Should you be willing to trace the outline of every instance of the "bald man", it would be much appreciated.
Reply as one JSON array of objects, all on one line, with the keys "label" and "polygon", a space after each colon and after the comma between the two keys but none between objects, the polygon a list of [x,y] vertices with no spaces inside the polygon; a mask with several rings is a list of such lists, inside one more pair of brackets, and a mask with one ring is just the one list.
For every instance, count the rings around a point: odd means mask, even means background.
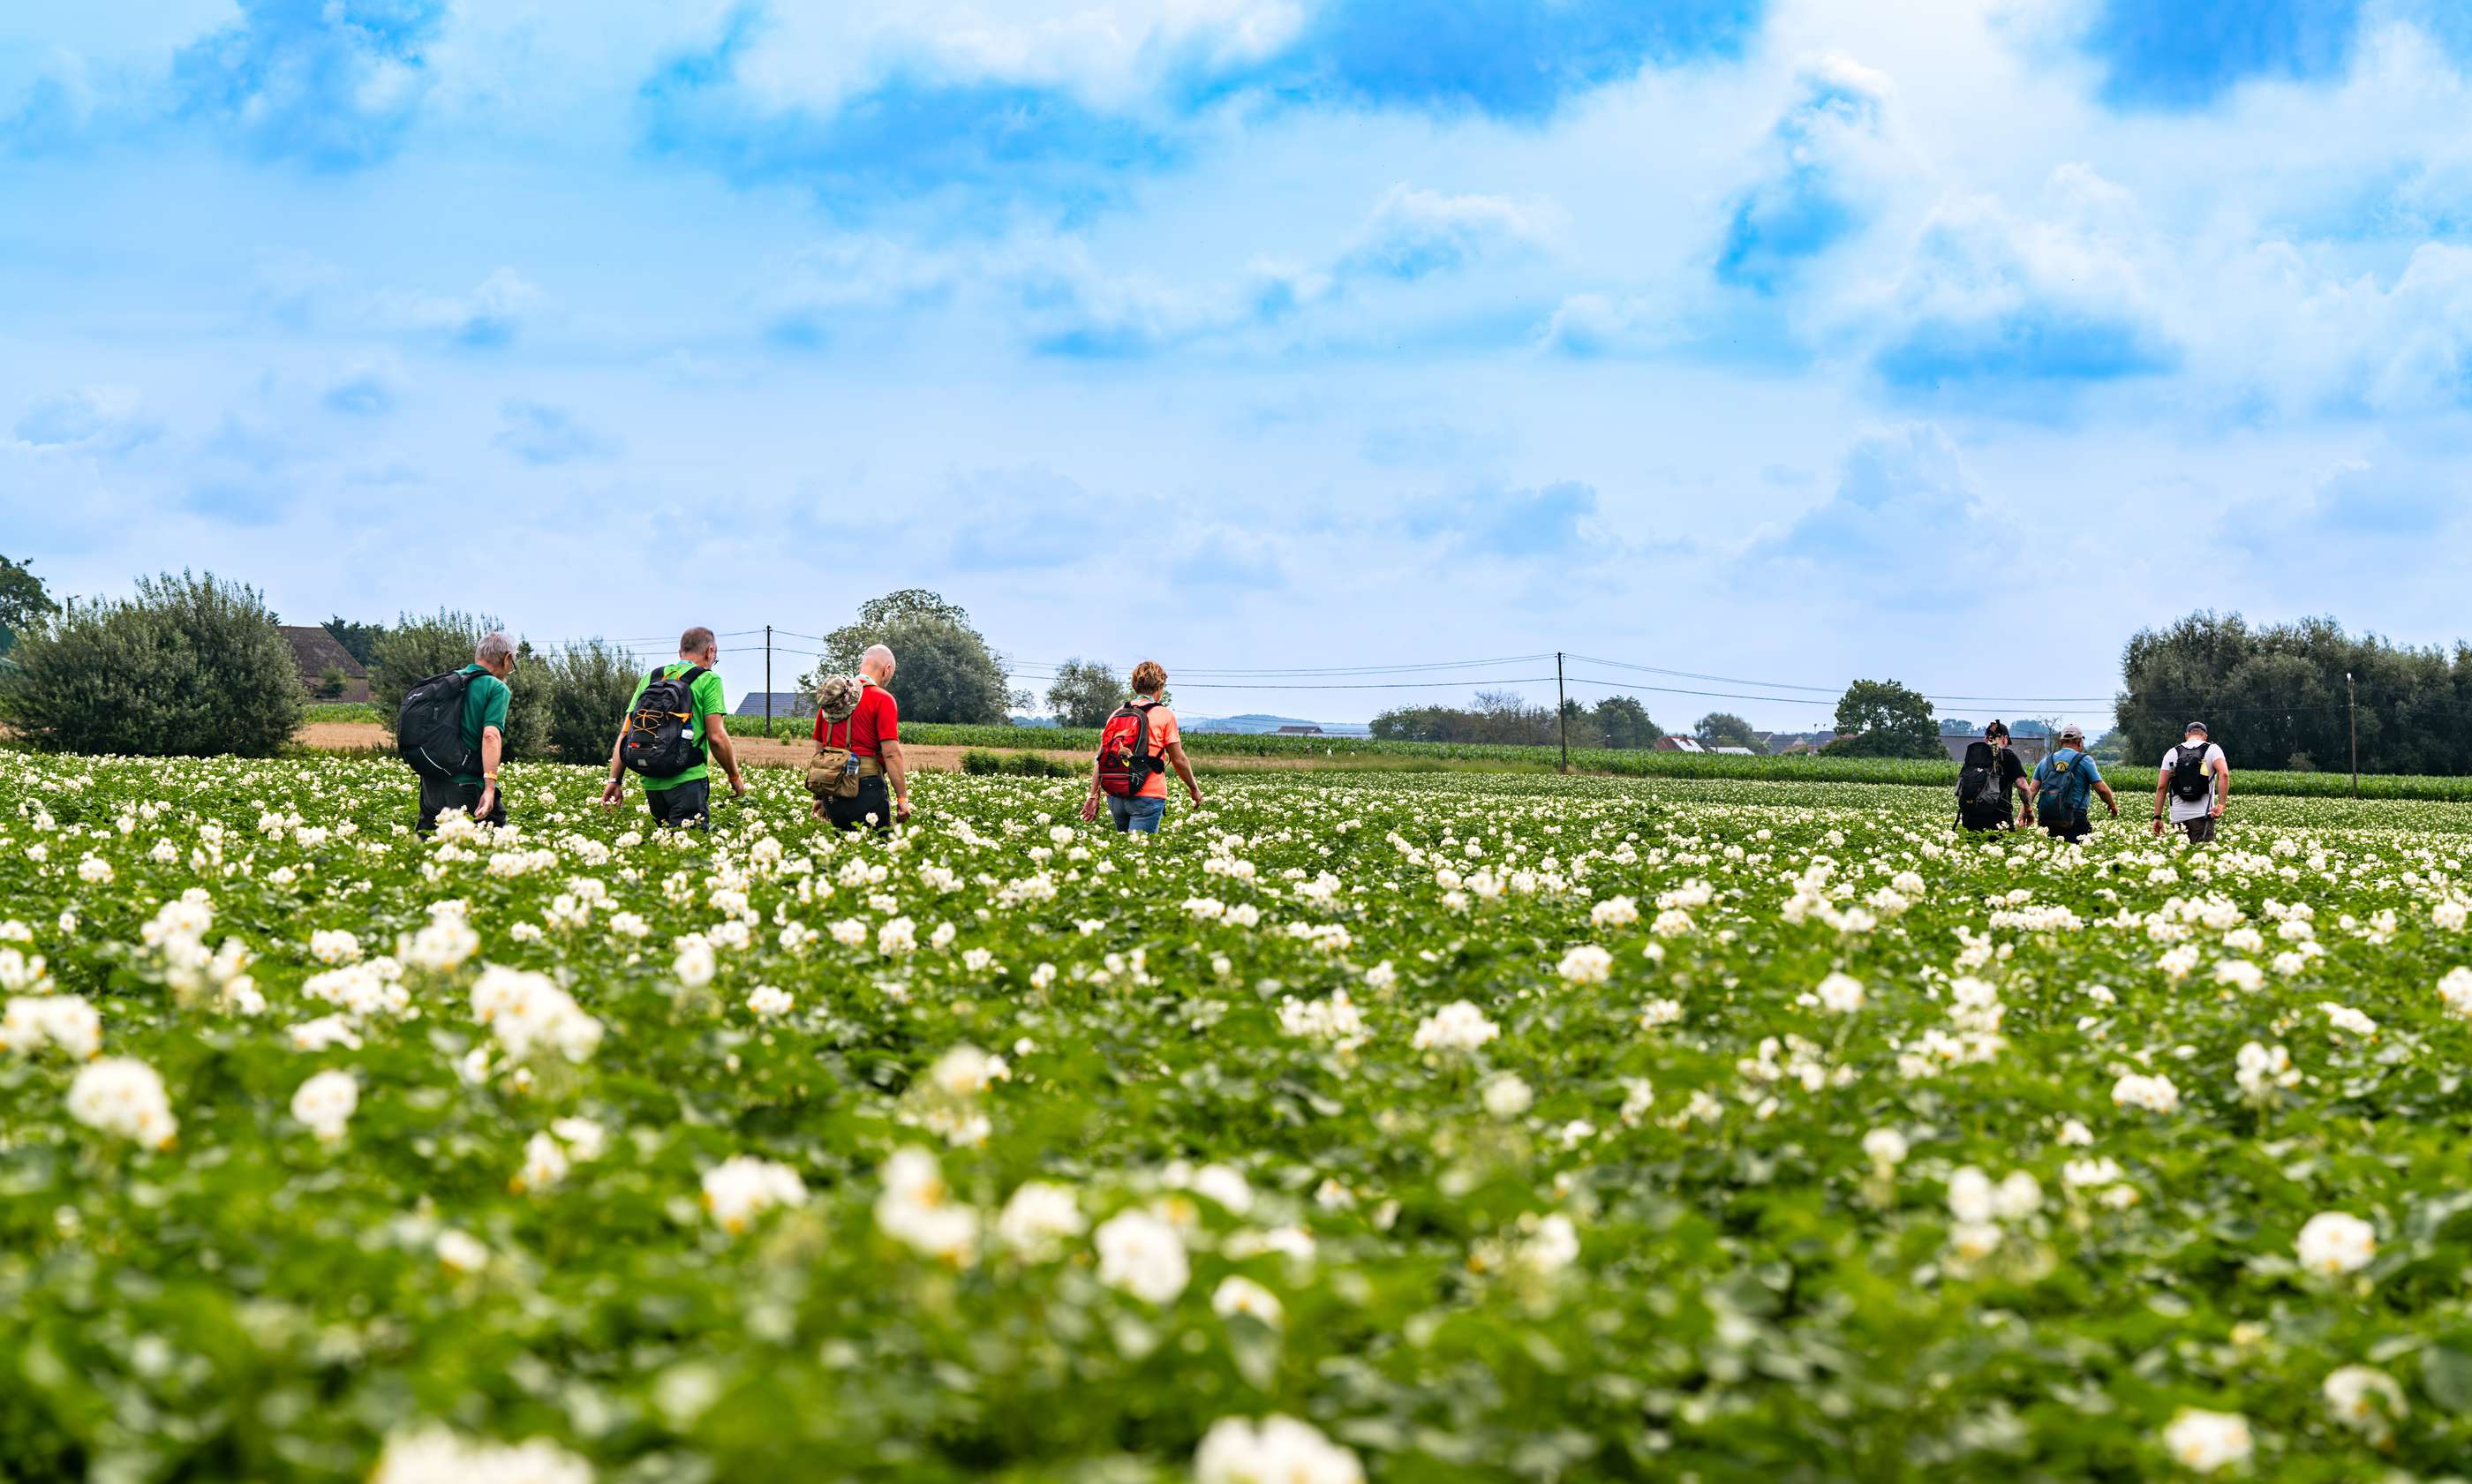
[{"label": "bald man", "polygon": [[[898,739],[898,707],[887,688],[896,670],[895,656],[888,647],[878,644],[866,650],[860,662],[861,697],[855,709],[844,720],[832,721],[819,714],[814,738],[820,745],[846,747],[859,766],[860,791],[851,798],[827,797],[818,801],[819,814],[845,831],[867,825],[888,833],[896,819],[906,821],[911,814],[906,765]],[[889,801],[885,785],[890,778],[891,793]]]}]

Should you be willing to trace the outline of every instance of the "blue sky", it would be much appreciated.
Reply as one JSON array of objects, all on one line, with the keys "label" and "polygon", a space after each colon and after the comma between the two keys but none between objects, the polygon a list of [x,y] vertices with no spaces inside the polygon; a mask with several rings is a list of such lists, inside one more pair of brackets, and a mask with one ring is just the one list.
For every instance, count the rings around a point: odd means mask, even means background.
[{"label": "blue sky", "polygon": [[[2104,696],[2128,632],[2203,605],[2276,620],[2321,612],[2416,644],[2471,635],[2444,553],[2463,549],[2472,354],[2472,24],[2436,0],[1925,0],[1894,7],[1813,0],[916,0],[899,7],[693,0],[123,0],[0,12],[0,538],[63,592],[119,593],[138,572],[193,565],[258,582],[288,619],[479,607],[541,639],[764,624],[820,633],[879,590],[937,587],[1022,661],[1157,656],[1174,671],[1348,666],[1567,651],[1817,688],[1885,674],[1946,695]],[[1186,685],[1183,708],[1353,718],[1466,687],[1380,693]],[[1776,727],[1820,721],[1828,704],[1640,693],[1672,726],[1722,703]],[[2099,703],[1954,702],[1954,714],[2100,713]]]}]

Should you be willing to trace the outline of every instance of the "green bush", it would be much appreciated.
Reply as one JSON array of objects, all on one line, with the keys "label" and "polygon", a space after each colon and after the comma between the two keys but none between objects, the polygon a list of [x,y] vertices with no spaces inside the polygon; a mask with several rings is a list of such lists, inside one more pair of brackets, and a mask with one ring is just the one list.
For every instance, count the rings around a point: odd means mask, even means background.
[{"label": "green bush", "polygon": [[978,748],[971,748],[964,751],[960,761],[962,769],[966,775],[991,775],[1006,772],[1007,759],[1005,755]]},{"label": "green bush", "polygon": [[620,720],[643,673],[631,653],[605,640],[596,639],[559,649],[534,671],[534,688],[539,690],[545,721],[546,755],[573,765],[606,764],[612,749]]},{"label": "green bush", "polygon": [[[406,615],[374,641],[368,671],[372,696],[380,722],[392,736],[404,695],[417,681],[469,665],[480,640],[502,626],[494,617],[443,609],[421,618]],[[543,682],[543,667],[527,643],[517,643],[515,669],[507,681],[511,693],[505,735],[505,756],[514,759],[542,759],[552,756],[549,741],[549,686]]]},{"label": "green bush", "polygon": [[21,638],[0,681],[0,714],[25,740],[46,749],[145,755],[274,755],[291,740],[307,700],[291,648],[257,589],[185,573],[138,579],[133,599],[70,603],[62,613],[43,618]]}]

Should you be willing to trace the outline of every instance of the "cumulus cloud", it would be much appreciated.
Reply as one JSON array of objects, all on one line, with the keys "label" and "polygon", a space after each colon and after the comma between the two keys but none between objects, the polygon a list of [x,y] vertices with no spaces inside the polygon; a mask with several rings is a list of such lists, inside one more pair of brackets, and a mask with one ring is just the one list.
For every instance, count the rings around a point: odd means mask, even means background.
[{"label": "cumulus cloud", "polygon": [[365,166],[397,151],[430,84],[423,50],[437,37],[445,15],[445,0],[240,0],[240,19],[183,48],[175,59],[172,82],[178,114],[210,122],[262,154],[335,169]]},{"label": "cumulus cloud", "polygon": [[1716,269],[1720,280],[1765,293],[1776,291],[1807,261],[1861,229],[1870,219],[1887,167],[1883,154],[1884,113],[1894,91],[1889,78],[1847,58],[1831,54],[1803,66],[1796,80],[1796,99],[1778,121],[1767,142],[1761,176],[1734,201]]},{"label": "cumulus cloud", "polygon": [[1892,388],[1913,389],[1989,382],[2005,385],[2095,381],[2164,371],[2176,365],[2180,350],[2164,327],[2153,250],[2160,240],[2140,222],[2128,194],[2080,165],[2056,170],[2037,213],[2020,215],[1990,196],[1960,196],[1943,202],[1927,221],[1884,310],[1883,335],[1870,359],[1874,371]]},{"label": "cumulus cloud", "polygon": [[120,454],[155,438],[161,432],[160,424],[146,412],[136,392],[126,388],[82,388],[38,398],[27,407],[14,425],[14,436],[23,443],[47,448],[70,448],[92,453]]},{"label": "cumulus cloud", "polygon": [[492,441],[499,447],[529,464],[547,466],[606,455],[614,449],[609,440],[583,425],[565,410],[536,402],[514,400],[502,405],[500,427]]},{"label": "cumulus cloud", "polygon": [[1611,554],[1613,546],[1599,516],[1599,493],[1590,485],[1575,480],[1531,488],[1487,488],[1458,496],[1418,501],[1404,510],[1400,527],[1410,537],[1440,543],[1466,556],[1517,562],[1538,559],[1592,559]]},{"label": "cumulus cloud", "polygon": [[1394,185],[1379,201],[1340,262],[1343,271],[1410,281],[1465,267],[1493,250],[1533,248],[1551,240],[1560,222],[1560,211],[1548,202],[1480,194],[1448,194],[1403,184]]},{"label": "cumulus cloud", "polygon": [[1980,542],[1985,550],[1998,550],[2002,534],[1982,524],[1977,494],[1954,441],[1935,423],[1913,423],[1880,429],[1861,437],[1842,459],[1834,491],[1780,533],[1754,542],[1749,554],[1756,562],[1785,562],[1825,579],[1878,584],[1882,578],[1913,576],[1915,584],[1879,587],[1880,601],[1900,604],[1962,596],[1961,573],[1950,558]]},{"label": "cumulus cloud", "polygon": [[372,298],[367,317],[372,326],[406,332],[440,335],[461,346],[479,349],[502,347],[515,340],[528,316],[542,298],[540,291],[510,267],[500,267],[464,295],[444,296],[392,290],[381,292]]}]

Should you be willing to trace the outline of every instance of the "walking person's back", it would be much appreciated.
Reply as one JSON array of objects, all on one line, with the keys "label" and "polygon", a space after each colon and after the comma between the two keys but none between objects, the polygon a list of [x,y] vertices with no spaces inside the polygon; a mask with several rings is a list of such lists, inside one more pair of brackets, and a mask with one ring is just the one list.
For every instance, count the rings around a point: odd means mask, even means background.
[{"label": "walking person's back", "polygon": [[472,663],[415,684],[406,695],[397,718],[397,750],[420,777],[416,831],[423,836],[433,834],[440,813],[460,808],[480,823],[502,825],[507,821],[499,781],[511,692],[506,682],[514,668],[514,646],[504,633],[490,633],[478,642]]},{"label": "walking person's back", "polygon": [[2152,833],[2163,834],[2168,810],[2169,822],[2195,845],[2212,841],[2230,789],[2228,764],[2222,748],[2211,742],[2206,723],[2193,720],[2185,727],[2183,741],[2166,752],[2158,767]]},{"label": "walking person's back", "polygon": [[2008,734],[2003,722],[1994,719],[1986,728],[1985,738],[1968,743],[1958,783],[1959,825],[1970,833],[2012,828],[2018,819],[2018,809],[2011,799],[2012,790],[2023,790],[2030,805],[2034,788],[2023,766],[2008,745]]},{"label": "walking person's back", "polygon": [[1118,832],[1156,833],[1163,817],[1167,799],[1166,774],[1171,767],[1180,777],[1195,808],[1201,805],[1202,797],[1183,749],[1177,718],[1162,699],[1168,675],[1154,661],[1143,661],[1131,673],[1133,698],[1110,717],[1103,728],[1090,791],[1082,812],[1084,820],[1096,818],[1103,798]]},{"label": "walking person's back", "polygon": [[819,705],[807,782],[815,798],[814,816],[847,831],[868,825],[884,834],[911,814],[906,761],[899,742],[897,702],[886,688],[896,671],[895,656],[888,647],[876,644],[863,654],[858,677],[828,676],[819,687]]},{"label": "walking person's back", "polygon": [[656,825],[705,829],[709,815],[709,760],[720,760],[735,798],[747,792],[724,718],[726,694],[714,667],[719,651],[715,632],[700,625],[681,634],[678,659],[654,670],[637,682],[612,751],[602,802],[612,807],[623,797],[627,770],[641,773],[650,811]]},{"label": "walking person's back", "polygon": [[2089,795],[2099,793],[2116,820],[2120,812],[2115,797],[2095,761],[2085,753],[2083,731],[2072,724],[2057,734],[2057,746],[2038,764],[2032,773],[2038,820],[2052,836],[2076,842],[2093,832],[2087,805]]}]

